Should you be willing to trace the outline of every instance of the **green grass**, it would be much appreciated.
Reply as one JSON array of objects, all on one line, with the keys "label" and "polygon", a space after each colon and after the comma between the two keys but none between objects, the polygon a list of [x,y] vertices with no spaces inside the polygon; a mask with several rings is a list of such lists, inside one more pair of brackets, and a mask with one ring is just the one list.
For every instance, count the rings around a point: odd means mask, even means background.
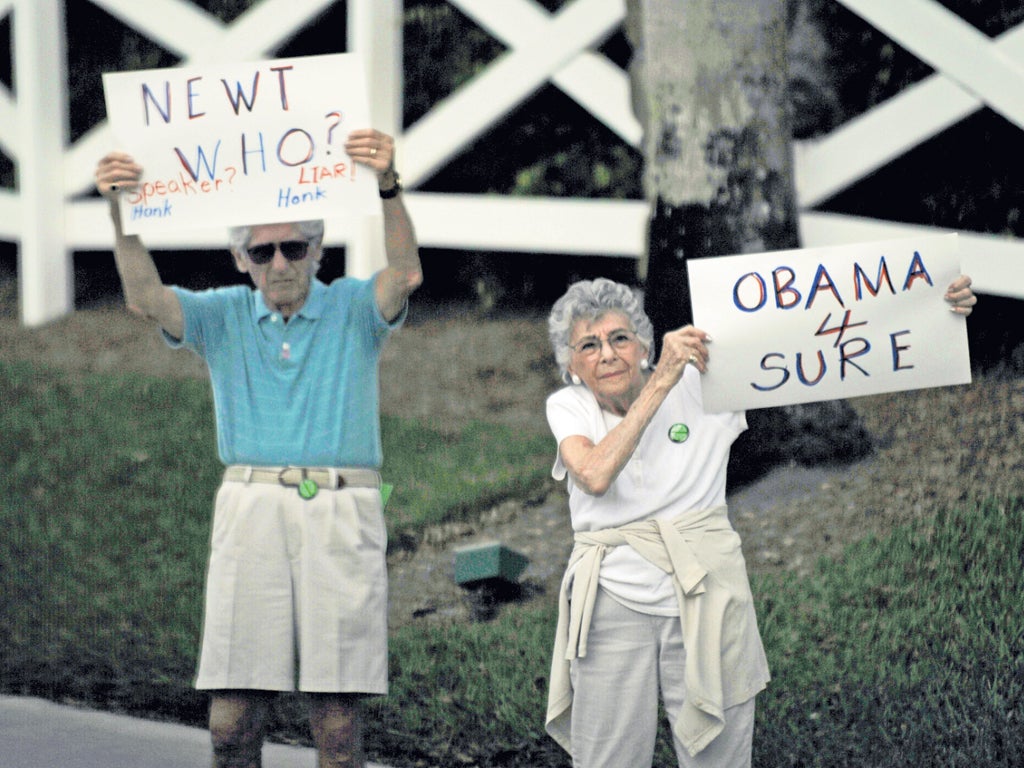
[{"label": "green grass", "polygon": [[503,611],[493,622],[451,626],[426,632],[410,625],[394,634],[391,643],[391,694],[371,704],[368,740],[375,753],[387,756],[402,755],[412,764],[419,759],[427,765],[506,765],[529,766],[569,764],[560,748],[544,734],[543,723],[555,613],[551,605],[539,609],[516,607]]},{"label": "green grass", "polygon": [[[0,365],[0,639],[0,691],[90,702],[95,705],[201,724],[206,700],[191,690],[212,497],[219,478],[209,396],[204,382],[153,380],[129,376],[72,378],[28,365]],[[752,583],[774,680],[759,698],[754,760],[755,766],[1011,766],[1024,749],[1024,500],[1012,497],[937,512],[933,517],[849,547],[839,561],[823,561],[809,577],[763,577]],[[541,602],[506,606],[492,623],[399,629],[391,640],[391,696],[371,702],[367,738],[372,754],[395,765],[568,766],[568,760],[541,731],[554,618],[553,595]],[[523,492],[544,478],[549,452],[548,440],[480,423],[453,438],[419,423],[389,418],[384,423],[387,478],[397,486],[387,515],[398,535],[479,509],[506,494]],[[301,738],[306,730],[296,701],[282,702],[274,729],[280,737]],[[656,765],[674,765],[663,737]]]},{"label": "green grass", "polygon": [[[939,513],[927,523],[898,529],[885,539],[868,539],[850,547],[839,562],[822,561],[810,578],[777,577],[756,579],[753,586],[773,680],[759,698],[753,765],[763,768],[786,766],[868,766],[875,768],[939,766],[1018,766],[1024,756],[1024,500],[1018,499]],[[399,633],[393,641],[392,695],[377,703],[370,735],[380,755],[402,754],[425,765],[569,765],[542,730],[554,615],[551,605],[539,608],[510,607],[495,624]],[[676,765],[664,727],[655,766]]]},{"label": "green grass", "polygon": [[[870,766],[874,768],[938,766],[1016,766],[1024,743],[1024,498],[941,513],[925,525],[896,529],[887,538],[865,540],[849,548],[840,562],[823,561],[809,578],[769,577],[754,579],[753,588],[774,680],[759,698],[753,765],[763,768],[786,766]],[[373,705],[369,736],[377,754],[408,756],[408,765],[468,765],[567,766],[569,762],[542,730],[554,615],[551,603],[535,608],[509,607],[491,624],[403,630],[392,641],[392,694]],[[663,727],[655,766],[676,765]]]},{"label": "green grass", "polygon": [[5,653],[0,678],[6,691],[116,703],[127,708],[172,712],[197,705],[199,698],[188,689],[194,655],[212,495],[219,476],[210,423],[210,404],[202,383],[133,379],[69,379],[55,372],[26,365],[0,366],[1,435],[0,524],[4,533],[0,543],[0,645]]},{"label": "green grass", "polygon": [[[189,688],[196,652],[212,502],[223,469],[216,455],[211,400],[206,382],[103,376],[72,377],[28,364],[0,365],[0,468],[0,649],[0,689],[11,692],[75,698],[129,709],[192,717],[201,700]],[[386,514],[392,540],[407,540],[425,527],[473,514],[512,494],[530,493],[543,483],[550,454],[549,439],[515,434],[507,428],[471,423],[459,437],[446,436],[414,420],[384,419],[385,479],[395,485]]]},{"label": "green grass", "polygon": [[410,534],[414,536],[428,526],[449,521],[463,519],[509,497],[535,492],[547,479],[554,448],[554,440],[546,435],[517,432],[503,426],[473,422],[454,436],[413,420],[385,416],[382,420],[382,435],[385,459],[382,474],[385,480],[396,485],[388,503],[387,518],[392,541],[398,541]]},{"label": "green grass", "polygon": [[849,547],[839,563],[824,563],[812,577],[796,583],[778,577],[754,583],[761,603],[760,620],[775,679],[761,700],[762,712],[755,740],[763,765],[978,766],[1016,766],[1024,748],[1024,499],[990,501],[978,508],[939,511],[931,521],[894,531],[884,540],[868,539]]}]

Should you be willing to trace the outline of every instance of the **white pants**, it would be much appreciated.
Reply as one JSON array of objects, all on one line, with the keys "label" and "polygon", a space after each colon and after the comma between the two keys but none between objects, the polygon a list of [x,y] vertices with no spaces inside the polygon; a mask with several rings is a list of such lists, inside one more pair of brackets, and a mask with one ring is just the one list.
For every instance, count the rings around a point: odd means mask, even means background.
[{"label": "white pants", "polygon": [[[632,611],[599,589],[588,637],[587,655],[572,662],[571,676],[574,693],[571,721],[574,768],[648,768],[652,765],[658,726],[659,687],[670,723],[674,724],[685,697],[685,650],[678,616],[664,617]],[[693,758],[674,737],[675,751],[681,768],[748,768],[751,764],[755,699],[727,709],[725,729],[710,745]]]}]

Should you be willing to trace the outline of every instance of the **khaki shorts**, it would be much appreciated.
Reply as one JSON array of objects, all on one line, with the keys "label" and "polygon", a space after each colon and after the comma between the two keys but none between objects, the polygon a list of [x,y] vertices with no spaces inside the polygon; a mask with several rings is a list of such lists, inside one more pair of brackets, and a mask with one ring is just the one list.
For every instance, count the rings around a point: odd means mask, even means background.
[{"label": "khaki shorts", "polygon": [[201,655],[196,683],[198,689],[236,689],[383,694],[387,693],[387,602],[386,535],[379,490],[372,488],[321,489],[312,499],[303,500],[295,487],[227,481],[220,486],[215,504]]}]

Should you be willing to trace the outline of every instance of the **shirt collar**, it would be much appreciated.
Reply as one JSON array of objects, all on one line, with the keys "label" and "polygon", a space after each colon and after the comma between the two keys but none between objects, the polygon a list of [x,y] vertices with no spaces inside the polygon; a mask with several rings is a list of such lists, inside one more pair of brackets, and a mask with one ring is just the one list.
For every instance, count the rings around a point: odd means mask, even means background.
[{"label": "shirt collar", "polygon": [[[314,277],[311,279],[310,290],[302,307],[295,314],[296,318],[300,316],[312,320],[317,320],[323,315],[326,298],[326,285]],[[254,322],[258,323],[274,314],[281,314],[268,307],[262,293],[257,289],[253,287],[252,317]]]}]

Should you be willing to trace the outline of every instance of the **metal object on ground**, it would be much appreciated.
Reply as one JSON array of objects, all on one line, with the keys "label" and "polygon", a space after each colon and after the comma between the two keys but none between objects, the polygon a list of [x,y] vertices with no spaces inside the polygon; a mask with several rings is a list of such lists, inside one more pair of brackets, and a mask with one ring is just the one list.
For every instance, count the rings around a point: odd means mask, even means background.
[{"label": "metal object on ground", "polygon": [[511,584],[515,584],[529,562],[528,557],[506,547],[497,541],[489,541],[465,546],[455,549],[454,573],[456,583],[463,586],[472,586],[479,582],[498,580]]}]

